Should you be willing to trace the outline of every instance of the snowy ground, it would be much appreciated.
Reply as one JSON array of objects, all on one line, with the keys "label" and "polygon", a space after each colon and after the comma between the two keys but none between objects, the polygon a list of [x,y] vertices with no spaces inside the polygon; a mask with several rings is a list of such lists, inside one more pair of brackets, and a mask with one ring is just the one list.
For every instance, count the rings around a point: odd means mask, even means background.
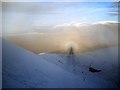
[{"label": "snowy ground", "polygon": [[[81,74],[86,78],[85,74],[90,74],[94,75],[92,74],[99,76],[99,77],[116,83],[117,85],[118,81],[118,49],[117,47],[113,47],[111,48],[107,48],[100,50],[92,52],[85,53],[85,54],[69,56],[68,54],[68,56],[61,54],[47,54],[39,53],[40,57],[42,57],[46,60],[53,63],[58,66],[59,66],[65,70],[71,72],[73,72],[79,75],[80,74]],[[101,72],[95,73],[91,73],[89,72],[89,68],[90,66],[101,70]]]},{"label": "snowy ground", "polygon": [[[110,88],[117,87],[118,82],[117,81],[117,73],[118,67],[117,62],[118,58],[117,53],[118,48],[117,47],[109,48],[93,52],[91,52],[84,54],[71,56],[67,56],[62,54],[46,54],[44,53],[37,55],[17,46],[11,43],[4,40],[3,41],[3,88],[51,88]],[[101,72],[95,73],[89,72],[88,69],[90,65],[93,67],[103,70]]]}]

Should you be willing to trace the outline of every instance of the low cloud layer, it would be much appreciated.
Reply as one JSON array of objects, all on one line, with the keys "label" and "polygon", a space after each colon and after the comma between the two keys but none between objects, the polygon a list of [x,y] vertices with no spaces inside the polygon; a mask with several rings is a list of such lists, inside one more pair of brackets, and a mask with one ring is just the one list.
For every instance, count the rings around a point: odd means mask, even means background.
[{"label": "low cloud layer", "polygon": [[73,47],[75,53],[82,53],[91,51],[103,48],[111,47],[116,46],[118,46],[118,24],[117,22],[109,21],[103,21],[105,22],[101,22],[92,24],[84,24],[77,23],[67,24],[59,25],[49,28],[50,29],[48,30],[52,32],[46,32],[43,33],[36,30],[34,30],[31,32],[24,33],[18,34],[14,34],[7,36],[7,39],[26,49],[38,54],[39,53],[43,52],[52,53],[68,53],[69,51],[69,47]]}]

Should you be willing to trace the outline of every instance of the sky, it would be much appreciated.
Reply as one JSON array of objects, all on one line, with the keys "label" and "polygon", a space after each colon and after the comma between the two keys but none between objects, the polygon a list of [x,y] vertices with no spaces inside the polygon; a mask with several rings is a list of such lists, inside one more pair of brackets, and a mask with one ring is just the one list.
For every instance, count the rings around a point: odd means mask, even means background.
[{"label": "sky", "polygon": [[36,53],[45,52],[47,51],[50,52],[58,51],[63,52],[67,50],[69,45],[73,45],[77,53],[78,52],[84,52],[89,50],[101,48],[106,47],[117,46],[118,44],[118,34],[117,25],[118,21],[117,14],[115,15],[109,13],[114,13],[115,7],[113,2],[3,2],[2,5],[2,12],[3,33],[3,37],[5,34],[5,38],[6,38],[19,45],[23,47]]},{"label": "sky", "polygon": [[76,23],[93,23],[101,21],[116,21],[118,20],[117,16],[112,15],[108,14],[113,10],[114,7],[111,6],[113,6],[113,2],[34,2],[30,3],[26,2],[18,2],[20,3],[14,2],[3,2],[2,8],[3,14],[3,26],[4,32],[11,33],[17,30],[18,31],[23,31],[30,30],[27,28],[37,28],[42,27],[53,26],[61,24]]}]

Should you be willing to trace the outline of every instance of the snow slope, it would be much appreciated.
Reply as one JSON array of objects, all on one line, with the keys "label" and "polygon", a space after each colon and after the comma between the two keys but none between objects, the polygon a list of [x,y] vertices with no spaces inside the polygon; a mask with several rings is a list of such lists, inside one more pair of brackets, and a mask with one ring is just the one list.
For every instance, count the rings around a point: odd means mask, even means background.
[{"label": "snow slope", "polygon": [[[117,84],[118,84],[118,47],[112,47],[110,48],[106,48],[99,50],[93,51],[95,52],[90,52],[78,55],[68,56],[67,56],[60,54],[39,54],[41,58],[42,57],[46,59],[46,60],[55,64],[58,66],[59,66],[67,71],[72,72],[79,74],[82,72],[82,73],[89,74],[89,70],[88,70],[90,66],[95,68],[98,69],[102,70],[102,71],[98,73],[94,73],[94,75],[100,76],[99,77],[113,82]],[[48,55],[48,57],[45,56]],[[82,67],[82,71],[81,69]]]},{"label": "snow slope", "polygon": [[[3,79],[3,88],[59,88],[57,87],[62,88],[106,88],[117,87],[116,84],[111,81],[103,79],[96,75],[91,73],[90,72],[85,74],[83,73],[77,74],[75,73],[60,67],[61,65],[60,66],[48,61],[48,59],[52,61],[53,59],[55,60],[62,59],[57,56],[56,58],[51,58],[51,54],[44,54],[40,55],[41,56],[32,53],[11,43],[7,41],[3,40]],[[73,68],[72,65],[70,65],[71,69]],[[81,71],[86,69],[82,69],[81,67]],[[65,56],[64,56],[65,58],[67,57]],[[44,55],[44,57],[42,56]]]}]

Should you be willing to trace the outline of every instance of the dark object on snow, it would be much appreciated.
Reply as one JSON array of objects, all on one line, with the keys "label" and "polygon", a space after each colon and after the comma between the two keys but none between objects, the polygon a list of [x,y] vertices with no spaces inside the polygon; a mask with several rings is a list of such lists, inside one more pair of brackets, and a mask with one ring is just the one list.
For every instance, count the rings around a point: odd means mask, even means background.
[{"label": "dark object on snow", "polygon": [[102,70],[98,70],[94,68],[90,67],[89,66],[89,71],[92,72],[100,72]]}]

